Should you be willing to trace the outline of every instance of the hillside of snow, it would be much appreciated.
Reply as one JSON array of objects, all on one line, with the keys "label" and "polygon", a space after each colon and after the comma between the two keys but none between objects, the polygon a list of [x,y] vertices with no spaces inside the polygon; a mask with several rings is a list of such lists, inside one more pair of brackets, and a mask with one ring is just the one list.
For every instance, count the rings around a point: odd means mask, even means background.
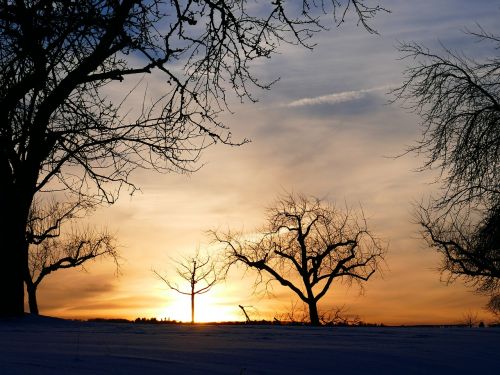
[{"label": "hillside of snow", "polygon": [[0,319],[0,375],[21,374],[221,374],[476,374],[498,374],[500,367],[500,328],[409,328],[399,327],[319,328],[288,326],[166,325],[80,322],[46,318],[28,317],[24,319]]}]

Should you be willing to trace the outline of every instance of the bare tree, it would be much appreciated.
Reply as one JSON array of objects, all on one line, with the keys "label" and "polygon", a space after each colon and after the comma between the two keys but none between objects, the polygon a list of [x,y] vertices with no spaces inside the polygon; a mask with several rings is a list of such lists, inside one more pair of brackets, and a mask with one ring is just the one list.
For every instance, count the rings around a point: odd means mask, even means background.
[{"label": "bare tree", "polygon": [[238,305],[238,306],[242,311],[244,315],[246,320],[245,323],[251,323],[252,321],[249,316],[246,310],[248,307],[252,308],[253,306],[248,306]]},{"label": "bare tree", "polygon": [[[319,319],[322,325],[333,326],[347,326],[358,325],[362,322],[359,316],[354,314],[348,314],[348,309],[344,306],[334,306],[329,309],[323,310],[319,309],[318,313]],[[300,300],[298,301],[291,301],[290,306],[282,313],[274,317],[274,321],[295,324],[305,324],[310,321],[308,315],[309,317],[308,305]]]},{"label": "bare tree", "polygon": [[500,191],[500,106],[500,58],[497,51],[500,46],[500,37],[488,33],[481,28],[478,32],[468,32],[470,36],[478,41],[491,44],[492,57],[478,61],[461,53],[451,51],[445,47],[441,54],[435,53],[416,43],[403,43],[399,50],[414,63],[404,73],[406,79],[403,85],[394,91],[396,98],[417,112],[422,119],[422,136],[419,142],[408,151],[426,154],[427,160],[422,169],[441,168],[444,185],[443,195],[435,202],[438,207],[451,207],[472,202],[498,202]]},{"label": "bare tree", "polygon": [[367,281],[377,271],[384,255],[384,249],[379,240],[369,232],[362,212],[358,214],[349,209],[343,211],[316,198],[308,198],[302,195],[290,194],[278,199],[273,207],[268,210],[268,224],[258,231],[259,235],[256,239],[237,233],[228,232],[224,233],[212,232],[215,241],[223,245],[228,268],[237,263],[258,271],[258,281],[273,280],[290,289],[308,306],[311,325],[320,325],[317,302],[326,295],[334,280],[339,279],[347,283]]},{"label": "bare tree", "polygon": [[448,275],[447,281],[463,278],[480,292],[484,292],[493,296],[498,293],[500,282],[500,64],[500,36],[489,33],[480,27],[477,31],[466,31],[471,38],[491,47],[491,58],[477,59],[446,48],[440,53],[435,53],[416,43],[403,43],[399,49],[414,62],[406,71],[404,84],[394,91],[397,99],[410,105],[422,118],[422,139],[408,151],[426,154],[427,160],[422,169],[439,168],[443,185],[442,194],[427,205],[421,205],[417,210],[417,221],[421,226],[423,235],[429,244],[444,256],[440,270]]},{"label": "bare tree", "polygon": [[[83,266],[87,261],[102,257],[109,257],[114,261],[118,271],[118,255],[115,237],[105,231],[97,232],[89,228],[78,230],[74,225],[75,220],[82,217],[92,209],[92,203],[87,201],[65,202],[60,202],[53,200],[45,204],[40,201],[33,202],[30,212],[26,236],[29,243],[29,249],[27,270],[25,274],[25,281],[27,288],[29,309],[32,314],[38,314],[37,289],[43,279],[51,273],[58,270]],[[62,225],[74,227],[69,233],[62,233]]]},{"label": "bare tree", "polygon": [[[226,126],[217,119],[217,114],[225,108],[229,89],[241,98],[252,98],[249,89],[253,87],[268,88],[269,84],[260,82],[251,72],[252,61],[271,57],[281,43],[289,42],[311,48],[308,39],[322,28],[318,12],[334,11],[340,24],[350,8],[366,29],[373,32],[367,22],[383,8],[368,5],[366,0],[302,1],[302,7],[284,5],[283,1],[251,3],[239,0],[221,1],[163,0],[100,0],[62,1],[21,0],[0,2],[0,210],[10,216],[0,226],[2,261],[9,265],[0,272],[1,315],[22,315],[24,295],[23,282],[28,256],[28,245],[25,236],[29,212],[35,194],[48,189],[64,190],[68,193],[90,196],[98,202],[114,203],[123,185],[135,190],[129,174],[136,168],[149,168],[159,171],[190,171],[204,149],[214,143],[240,144],[246,141],[234,142]],[[120,102],[113,102],[104,91],[111,84],[118,85],[131,77],[151,74],[154,70],[164,74],[164,91],[149,107],[144,104],[141,113],[135,118],[128,117],[129,110],[120,111]]]},{"label": "bare tree", "polygon": [[325,311],[320,315],[320,319],[322,324],[326,325],[335,326],[353,326],[362,324],[361,318],[355,314],[349,314],[347,308],[343,305],[334,307],[329,310]]},{"label": "bare tree", "polygon": [[500,227],[500,212],[496,210],[479,219],[467,215],[463,212],[458,212],[454,215],[442,216],[433,215],[432,209],[421,206],[417,212],[418,222],[422,229],[422,235],[430,247],[442,254],[442,262],[439,268],[440,272],[444,275],[447,282],[451,282],[458,278],[464,279],[466,283],[475,288],[479,292],[494,296],[500,288],[500,255],[499,251]]},{"label": "bare tree", "polygon": [[462,320],[462,324],[470,328],[477,326],[478,326],[479,323],[478,316],[477,312],[474,312],[470,310],[463,314]]},{"label": "bare tree", "polygon": [[179,261],[174,262],[177,264],[176,273],[181,279],[189,283],[189,290],[184,290],[178,286],[178,284],[171,281],[154,270],[153,271],[157,277],[166,283],[169,288],[181,294],[190,296],[191,300],[191,323],[194,324],[195,320],[195,296],[201,294],[207,293],[218,281],[215,263],[209,255],[202,256],[198,251],[192,257],[186,257]]},{"label": "bare tree", "polygon": [[98,258],[112,258],[118,270],[119,265],[117,248],[114,237],[106,231],[98,232],[91,229],[78,230],[74,229],[71,233],[53,238],[48,238],[36,245],[31,245],[29,251],[28,274],[25,279],[27,287],[29,307],[32,314],[39,314],[36,291],[44,278],[50,274],[58,270],[78,267],[82,266],[89,261]]},{"label": "bare tree", "polygon": [[496,317],[498,322],[500,322],[500,294],[499,294],[492,296],[487,306],[487,307]]},{"label": "bare tree", "polygon": [[284,312],[278,314],[274,317],[274,321],[291,323],[294,324],[306,324],[309,320],[308,316],[309,316],[307,304],[306,304],[301,300],[293,300],[290,302],[290,306],[284,309]]},{"label": "bare tree", "polygon": [[37,245],[50,238],[55,238],[60,236],[63,224],[76,218],[85,216],[92,208],[91,202],[81,201],[58,201],[53,198],[48,201],[42,201],[35,198],[29,212],[26,233],[26,237],[28,244]]}]

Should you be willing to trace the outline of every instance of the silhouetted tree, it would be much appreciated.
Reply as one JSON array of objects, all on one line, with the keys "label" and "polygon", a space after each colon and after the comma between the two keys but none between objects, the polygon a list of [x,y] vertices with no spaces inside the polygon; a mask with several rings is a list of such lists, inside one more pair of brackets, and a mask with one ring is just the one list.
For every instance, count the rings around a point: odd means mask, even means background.
[{"label": "silhouetted tree", "polygon": [[62,269],[72,268],[82,266],[88,261],[103,257],[109,257],[114,261],[117,269],[119,265],[117,248],[115,244],[115,238],[105,231],[97,232],[90,229],[80,230],[75,229],[70,234],[55,238],[49,238],[37,245],[31,245],[29,251],[29,273],[26,279],[29,306],[31,314],[38,314],[37,289],[44,278],[53,272]]},{"label": "silhouetted tree", "polygon": [[500,191],[500,57],[498,53],[500,45],[500,37],[488,33],[481,28],[478,32],[469,32],[470,36],[478,40],[492,45],[492,57],[480,61],[445,48],[441,54],[435,53],[416,43],[404,43],[398,49],[414,62],[405,72],[405,83],[393,92],[399,100],[415,110],[422,119],[422,139],[408,151],[422,153],[428,157],[422,168],[440,168],[445,186],[443,195],[435,202],[438,207],[450,207],[477,201],[497,202]]},{"label": "silhouetted tree", "polygon": [[26,231],[26,239],[29,244],[38,245],[42,242],[50,238],[55,238],[60,236],[61,232],[61,227],[66,223],[85,216],[91,212],[95,207],[94,202],[90,200],[82,199],[74,201],[69,200],[57,201],[53,196],[43,200],[35,198],[30,208]]},{"label": "silhouetted tree", "polygon": [[228,232],[224,233],[212,232],[215,241],[223,245],[228,268],[237,263],[256,270],[259,274],[258,282],[266,279],[275,280],[295,293],[308,306],[311,325],[321,325],[317,305],[319,300],[326,295],[334,280],[338,279],[349,283],[353,281],[367,281],[378,269],[384,255],[383,246],[368,230],[365,218],[362,213],[357,214],[348,209],[341,211],[334,206],[315,198],[310,199],[302,195],[289,194],[277,200],[274,206],[268,210],[268,224],[258,231],[258,236],[245,236],[241,233]]},{"label": "silhouetted tree", "polygon": [[348,314],[348,309],[344,306],[337,306],[330,309],[321,313],[320,318],[321,322],[325,325],[336,326],[352,326],[359,325],[362,323],[361,319],[358,315],[354,314]]},{"label": "silhouetted tree", "polygon": [[493,296],[492,296],[487,306],[488,309],[496,316],[500,323],[500,294],[498,294]]},{"label": "silhouetted tree", "polygon": [[[24,294],[23,282],[28,256],[28,245],[25,236],[29,212],[35,194],[43,190],[54,189],[94,198],[99,202],[114,202],[123,184],[135,189],[129,178],[134,168],[150,168],[160,171],[189,171],[198,159],[201,151],[215,142],[234,144],[229,131],[216,117],[225,106],[227,91],[233,89],[240,98],[250,98],[249,86],[270,87],[251,74],[250,65],[255,60],[269,58],[281,43],[288,42],[309,47],[308,39],[322,28],[317,13],[329,9],[338,14],[340,23],[349,7],[368,31],[373,32],[366,22],[383,8],[367,5],[365,0],[302,1],[302,6],[286,5],[281,1],[250,3],[244,1],[178,0],[96,0],[62,1],[21,0],[0,2],[0,210],[9,217],[0,226],[2,261],[7,265],[0,274],[1,315],[22,315]],[[155,70],[164,74],[164,90],[149,108],[143,103],[142,111],[135,119],[120,109],[120,104],[108,98],[104,90],[113,82],[117,85],[131,76],[149,74]]]},{"label": "silhouetted tree", "polygon": [[462,323],[464,325],[467,327],[471,328],[477,326],[479,323],[478,316],[477,312],[467,311],[469,312],[467,312],[463,314]]},{"label": "silhouetted tree", "polygon": [[498,292],[500,283],[500,57],[498,53],[500,46],[500,37],[489,33],[479,27],[477,32],[468,31],[469,36],[492,47],[490,58],[480,60],[446,48],[440,53],[435,53],[416,43],[403,43],[399,49],[414,62],[405,72],[406,82],[394,92],[398,99],[409,104],[422,118],[422,137],[419,143],[408,151],[426,154],[427,160],[422,169],[440,168],[444,187],[442,195],[434,199],[427,205],[421,205],[417,211],[417,221],[423,229],[423,234],[428,243],[443,255],[441,271],[448,275],[448,281],[461,277],[481,291],[493,295]]},{"label": "silhouetted tree", "polygon": [[202,256],[198,250],[194,256],[186,257],[179,261],[176,261],[177,266],[176,271],[177,275],[183,280],[189,282],[189,290],[184,290],[179,287],[177,283],[172,282],[154,270],[155,275],[167,284],[169,288],[181,294],[190,296],[191,300],[191,323],[195,323],[195,296],[201,294],[207,293],[218,281],[215,263],[209,255]]},{"label": "silhouetted tree", "polygon": [[417,212],[418,222],[423,229],[422,234],[429,246],[435,249],[442,255],[442,262],[439,269],[449,283],[458,278],[462,278],[479,292],[494,295],[500,290],[500,213],[498,209],[487,213],[479,220],[462,212],[455,215],[440,216],[434,215],[431,209],[421,206]]},{"label": "silhouetted tree", "polygon": [[29,217],[27,235],[29,246],[28,264],[25,279],[27,288],[29,309],[32,314],[38,314],[37,289],[44,278],[51,273],[58,270],[82,266],[88,261],[100,257],[108,257],[112,258],[118,270],[118,255],[115,237],[105,231],[97,232],[89,228],[79,230],[74,228],[71,232],[65,234],[61,232],[63,224],[71,225],[81,212],[89,209],[88,202],[60,202],[52,201],[45,205],[40,202],[33,203]]},{"label": "silhouetted tree", "polygon": [[309,320],[309,314],[307,304],[300,300],[292,300],[289,307],[285,309],[285,312],[281,313],[274,317],[274,319],[280,322],[288,322],[294,324],[306,324]]},{"label": "silhouetted tree", "polygon": [[[349,326],[360,325],[362,322],[359,316],[354,314],[348,314],[348,309],[344,306],[334,306],[329,309],[317,311],[321,325],[334,326]],[[278,314],[274,317],[274,321],[282,323],[305,324],[310,321],[308,308],[307,304],[302,301],[292,301],[289,308],[286,309],[285,312]]]},{"label": "silhouetted tree", "polygon": [[252,321],[249,316],[246,310],[246,308],[249,306],[238,305],[238,306],[242,311],[244,315],[246,320],[245,323],[247,323],[247,324],[252,322]]}]

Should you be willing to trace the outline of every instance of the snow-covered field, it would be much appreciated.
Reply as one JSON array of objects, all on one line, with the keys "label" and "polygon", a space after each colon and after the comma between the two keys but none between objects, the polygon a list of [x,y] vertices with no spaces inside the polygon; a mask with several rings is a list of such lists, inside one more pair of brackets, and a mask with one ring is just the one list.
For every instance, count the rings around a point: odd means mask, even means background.
[{"label": "snow-covered field", "polygon": [[226,326],[208,325],[192,326],[77,322],[46,318],[29,318],[21,320],[0,320],[0,374],[246,374],[430,374],[500,374],[500,328],[322,328],[279,326]]}]

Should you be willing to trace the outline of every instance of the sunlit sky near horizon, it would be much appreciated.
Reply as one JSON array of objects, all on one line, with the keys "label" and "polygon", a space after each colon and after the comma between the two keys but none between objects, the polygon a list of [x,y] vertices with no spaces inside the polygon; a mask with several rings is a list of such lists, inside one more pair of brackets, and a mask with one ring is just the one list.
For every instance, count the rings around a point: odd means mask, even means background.
[{"label": "sunlit sky near horizon", "polygon": [[[172,291],[153,274],[152,269],[168,275],[174,275],[172,258],[190,254],[198,247],[209,250],[211,246],[205,232],[210,229],[227,228],[250,230],[264,224],[266,208],[284,191],[300,192],[355,207],[362,206],[372,231],[389,243],[384,276],[376,275],[366,284],[362,295],[358,287],[335,284],[319,306],[324,309],[345,305],[349,314],[358,315],[366,322],[394,324],[454,323],[471,310],[487,321],[492,318],[483,309],[487,298],[475,294],[460,282],[449,285],[441,281],[438,271],[439,258],[418,236],[418,226],[412,223],[412,204],[439,190],[431,172],[416,173],[423,160],[413,154],[394,159],[419,138],[419,118],[396,104],[389,104],[387,92],[401,83],[405,63],[396,49],[398,41],[414,41],[438,50],[440,42],[449,47],[480,54],[481,46],[470,42],[464,32],[465,28],[474,29],[479,22],[486,30],[497,32],[500,13],[500,3],[489,0],[433,0],[411,1],[381,0],[382,5],[391,10],[390,14],[380,13],[371,24],[381,35],[371,35],[352,21],[316,35],[314,51],[283,45],[279,54],[255,67],[255,73],[264,79],[281,78],[270,91],[253,91],[259,102],[241,104],[231,99],[231,113],[222,114],[235,139],[249,138],[252,142],[237,148],[217,144],[202,155],[200,170],[190,175],[158,174],[152,171],[137,171],[132,178],[142,190],[131,197],[124,191],[116,205],[100,210],[88,220],[99,227],[105,226],[118,237],[122,259],[121,273],[117,276],[111,261],[98,261],[85,267],[87,271],[63,270],[48,276],[39,289],[40,312],[45,315],[76,318],[105,317],[153,317],[190,321],[189,299]],[[254,319],[270,319],[285,312],[297,298],[276,283],[271,297],[253,289],[254,274],[233,270],[225,281],[197,300],[197,321],[245,320],[238,305],[253,306],[249,311]],[[150,92],[161,92],[159,75],[145,76]],[[130,80],[115,88],[117,96],[136,83]]]}]

